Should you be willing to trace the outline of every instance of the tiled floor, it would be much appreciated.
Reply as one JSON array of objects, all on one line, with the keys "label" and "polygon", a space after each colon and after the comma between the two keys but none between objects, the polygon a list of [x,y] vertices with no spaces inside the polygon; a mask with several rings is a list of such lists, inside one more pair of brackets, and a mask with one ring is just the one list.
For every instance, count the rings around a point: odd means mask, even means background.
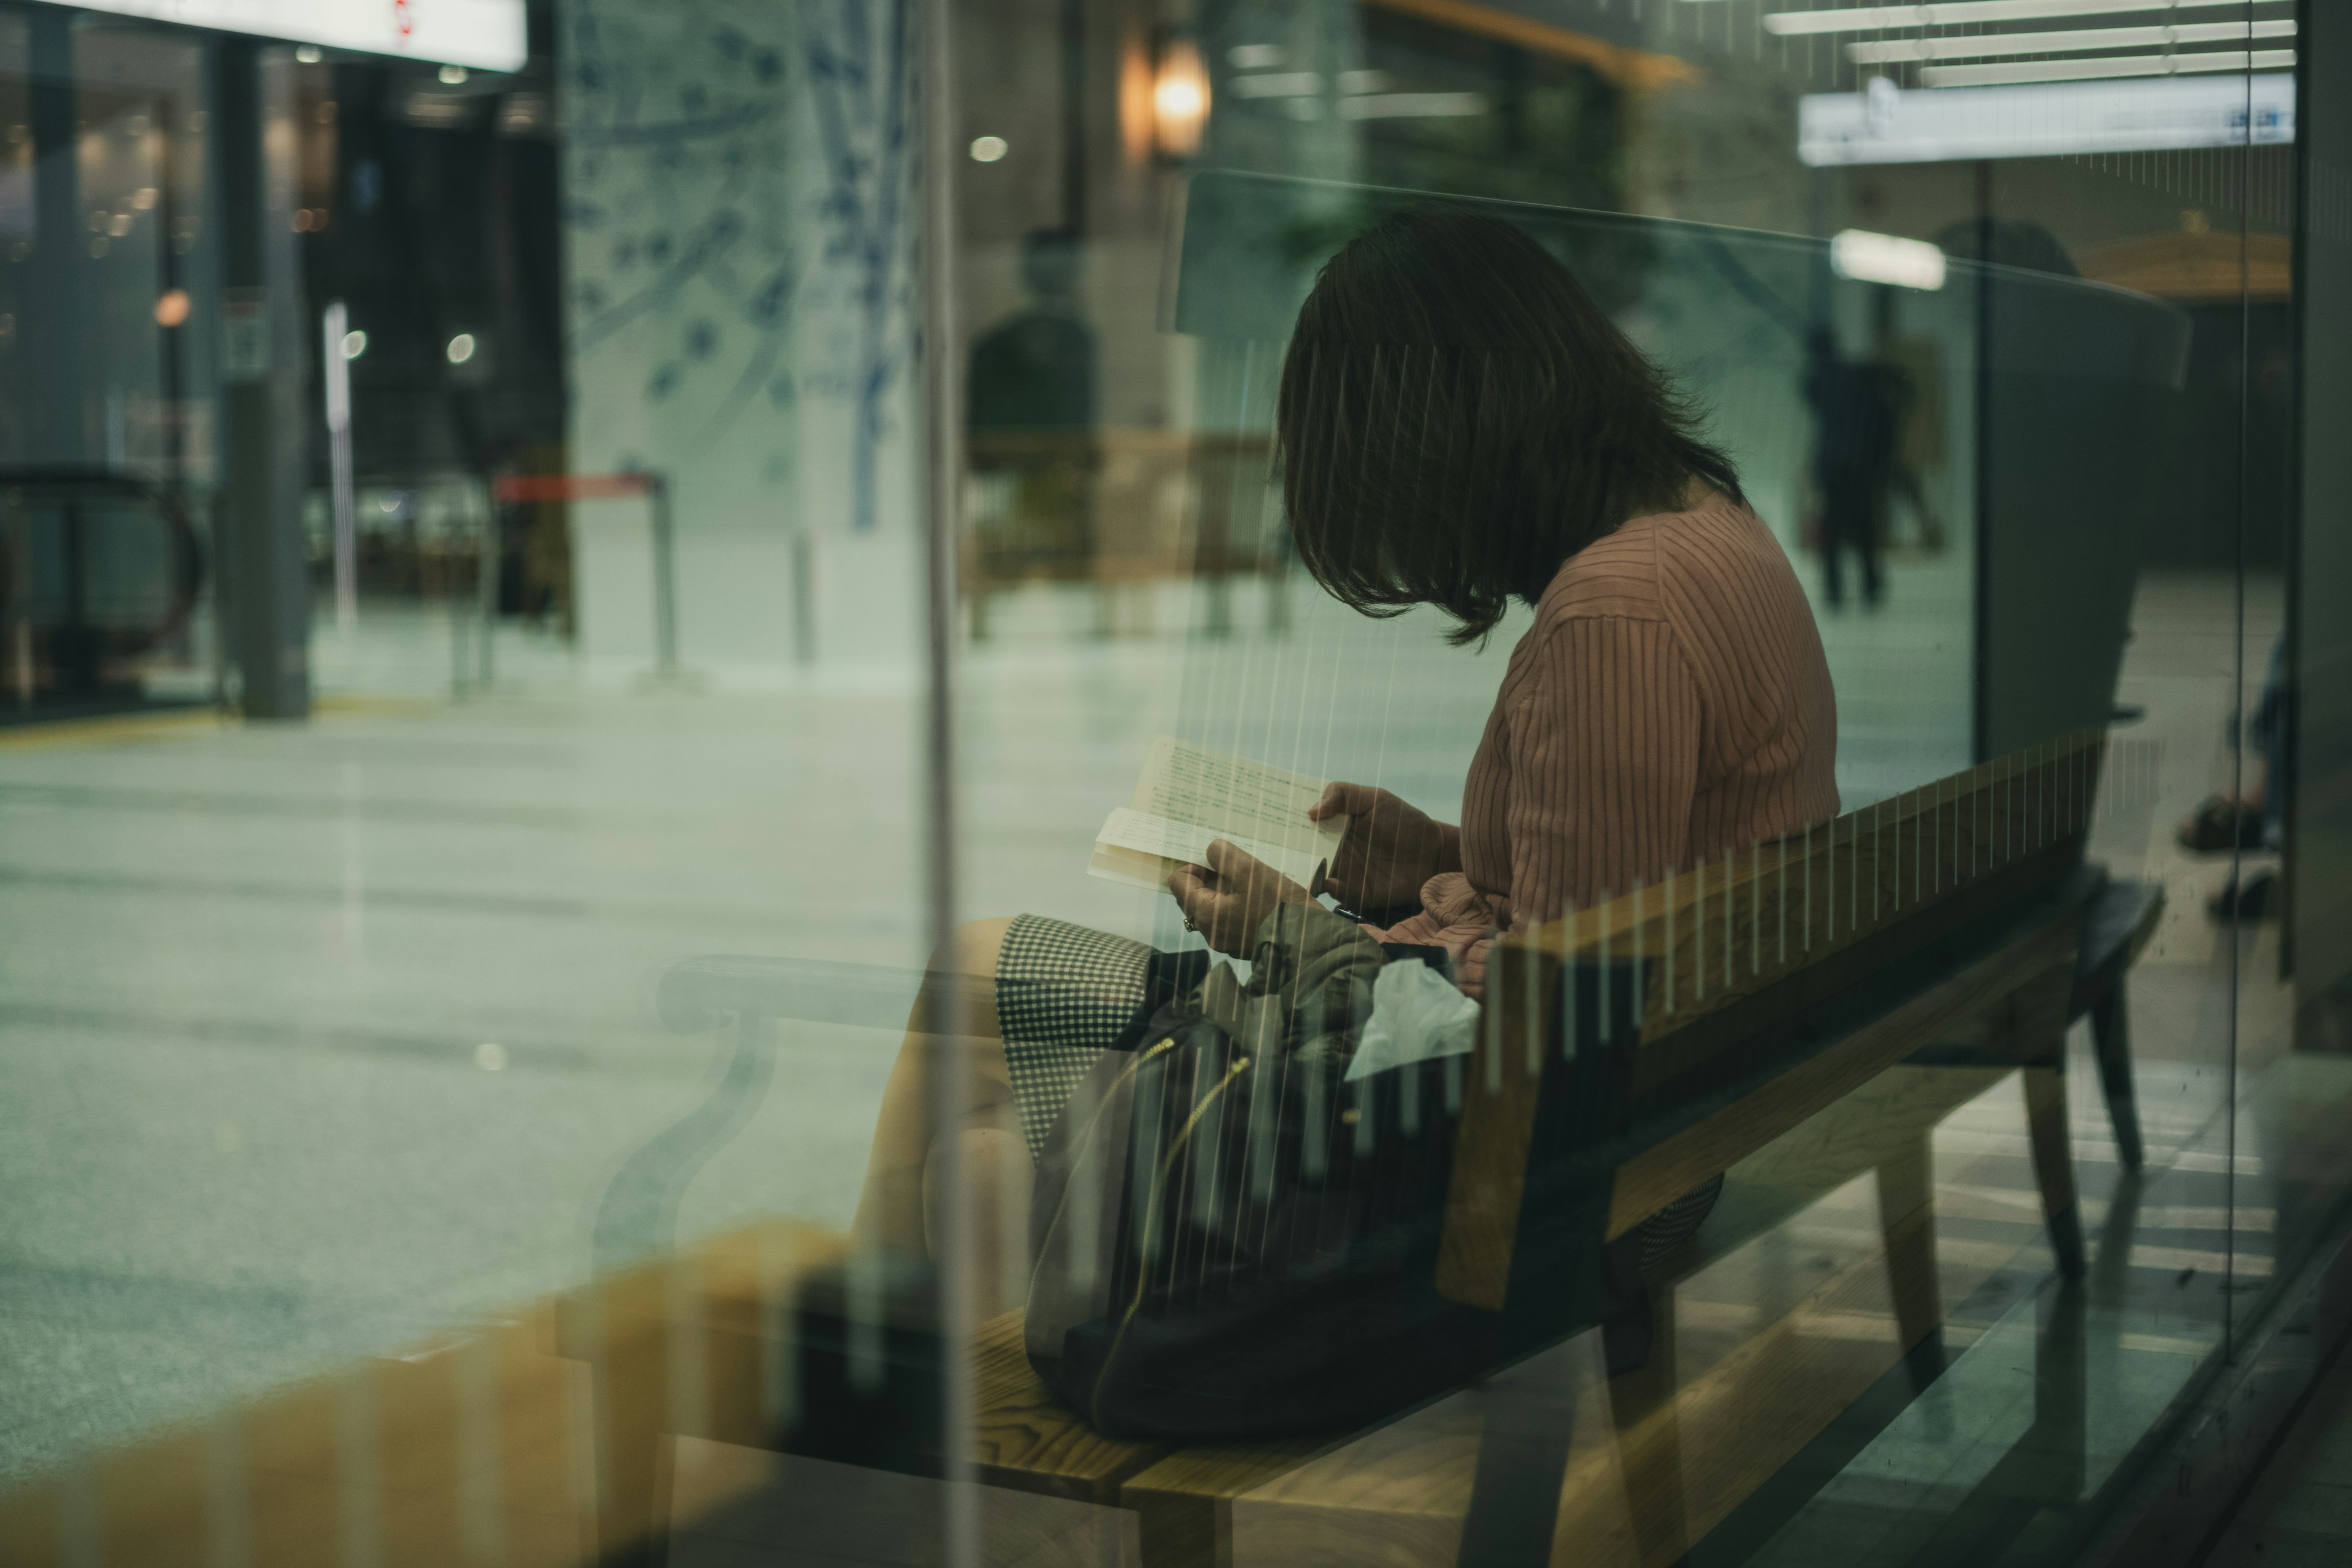
[{"label": "tiled floor", "polygon": [[2340,1353],[2226,1529],[2201,1568],[2339,1568],[2352,1562],[2352,1358]]}]

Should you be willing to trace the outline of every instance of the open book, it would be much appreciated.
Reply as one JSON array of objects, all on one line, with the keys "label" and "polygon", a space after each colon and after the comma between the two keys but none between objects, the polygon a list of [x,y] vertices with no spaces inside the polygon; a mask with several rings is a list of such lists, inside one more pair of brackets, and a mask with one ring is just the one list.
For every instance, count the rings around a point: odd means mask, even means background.
[{"label": "open book", "polygon": [[1344,816],[1311,822],[1305,812],[1323,795],[1327,783],[1163,735],[1156,739],[1129,805],[1111,811],[1095,843],[1088,873],[1115,881],[1160,889],[1180,864],[1205,864],[1208,844],[1223,838],[1311,891],[1320,891],[1319,874],[1335,854],[1348,820]]}]

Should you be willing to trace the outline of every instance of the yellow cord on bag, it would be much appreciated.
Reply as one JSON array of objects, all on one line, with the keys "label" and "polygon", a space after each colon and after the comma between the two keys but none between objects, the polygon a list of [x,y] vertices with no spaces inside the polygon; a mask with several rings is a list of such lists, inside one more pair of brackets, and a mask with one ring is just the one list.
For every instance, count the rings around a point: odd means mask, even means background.
[{"label": "yellow cord on bag", "polygon": [[[1244,1055],[1234,1061],[1222,1080],[1198,1102],[1173,1141],[1155,1179],[1147,1205],[1141,1234],[1146,1239],[1152,1234],[1160,1202],[1174,1163],[1208,1109],[1252,1063],[1254,1058]],[[1149,1278],[1148,1267],[1139,1269],[1136,1291],[1114,1337],[1090,1395],[1089,1420],[1099,1428],[1099,1401],[1102,1385],[1147,1292]]]},{"label": "yellow cord on bag", "polygon": [[[1177,1042],[1171,1036],[1139,1054],[1111,1085],[1111,1092],[1097,1108],[1079,1136],[1070,1163],[1074,1173],[1082,1162],[1084,1150],[1091,1142],[1101,1118],[1116,1092],[1150,1059],[1173,1048]],[[1066,1183],[1062,1195],[1045,1233],[1038,1241],[1029,1288],[1030,1296],[1034,1295],[1052,1237],[1056,1231],[1068,1205],[1070,1186]]]}]

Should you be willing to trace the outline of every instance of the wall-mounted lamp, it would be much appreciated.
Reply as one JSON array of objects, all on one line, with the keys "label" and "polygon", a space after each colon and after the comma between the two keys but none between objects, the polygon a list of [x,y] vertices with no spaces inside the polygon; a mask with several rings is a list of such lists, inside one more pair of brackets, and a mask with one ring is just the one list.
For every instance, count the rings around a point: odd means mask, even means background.
[{"label": "wall-mounted lamp", "polygon": [[1152,150],[1162,159],[1180,160],[1192,156],[1200,148],[1211,104],[1211,91],[1208,75],[1197,45],[1189,37],[1171,35],[1162,38],[1156,48],[1151,83]]}]

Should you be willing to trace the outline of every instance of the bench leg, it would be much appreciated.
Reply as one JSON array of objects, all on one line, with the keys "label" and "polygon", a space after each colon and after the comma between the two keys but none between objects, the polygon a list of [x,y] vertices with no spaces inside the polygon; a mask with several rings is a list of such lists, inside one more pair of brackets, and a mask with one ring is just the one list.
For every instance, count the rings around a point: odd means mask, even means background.
[{"label": "bench leg", "polygon": [[667,1405],[666,1380],[659,1366],[647,1364],[649,1358],[615,1357],[595,1368],[596,1521],[599,1568],[662,1568],[667,1559],[673,1443],[661,1429]]},{"label": "bench leg", "polygon": [[1670,1290],[1651,1296],[1648,1302],[1646,1362],[1612,1378],[1609,1388],[1624,1487],[1640,1560],[1643,1563],[1676,1563],[1688,1549],[1689,1539],[1676,1396],[1674,1298]]},{"label": "bench leg", "polygon": [[1538,1387],[1507,1385],[1490,1390],[1482,1424],[1476,1468],[1456,1563],[1463,1568],[1545,1568],[1549,1563],[1574,1430],[1576,1369],[1557,1351],[1537,1363],[1550,1381]]},{"label": "bench leg", "polygon": [[1931,1137],[1923,1133],[1915,1150],[1881,1164],[1875,1173],[1883,1237],[1898,1331],[1914,1393],[1923,1392],[1945,1369],[1940,1288],[1937,1264]]},{"label": "bench leg", "polygon": [[2082,1286],[2062,1284],[2043,1299],[2035,1345],[2033,1424],[1948,1515],[1912,1560],[1940,1563],[1989,1563],[2000,1560],[2046,1510],[2079,1502],[2085,1486],[2087,1387],[2084,1324],[2087,1298]]},{"label": "bench leg", "polygon": [[2128,1173],[2142,1169],[2144,1152],[2134,1087],[2128,1023],[2128,1005],[2120,978],[2115,989],[2090,1009],[2089,1019],[2101,1079],[2122,1166]]},{"label": "bench leg", "polygon": [[2056,1067],[2029,1067],[2022,1072],[2031,1150],[2051,1244],[2063,1277],[2079,1280],[2085,1269],[2084,1246],[2071,1163],[2071,1132],[2063,1075]]}]

